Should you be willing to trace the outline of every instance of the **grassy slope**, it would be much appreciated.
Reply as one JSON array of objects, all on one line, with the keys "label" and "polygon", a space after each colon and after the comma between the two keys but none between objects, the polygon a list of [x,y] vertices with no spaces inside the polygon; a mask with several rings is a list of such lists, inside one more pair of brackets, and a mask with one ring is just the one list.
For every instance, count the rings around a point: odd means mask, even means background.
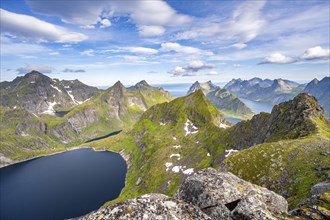
[{"label": "grassy slope", "polygon": [[324,153],[330,151],[330,126],[323,121],[317,119],[314,121],[317,125],[317,131],[313,134],[300,139],[288,140],[261,144],[252,148],[246,149],[233,154],[223,161],[223,168],[250,182],[263,186],[282,194],[287,194],[289,204],[291,208],[295,207],[301,200],[310,196],[309,193],[311,186],[326,179],[326,171],[317,171],[315,168],[319,166],[325,167],[330,166],[329,156],[325,156]]},{"label": "grassy slope", "polygon": [[[87,144],[92,147],[102,149],[106,146],[108,150],[118,151],[125,150],[125,154],[130,154],[129,164],[130,168],[128,171],[126,185],[117,201],[135,197],[150,192],[160,192],[169,195],[173,195],[181,184],[186,175],[181,172],[175,173],[171,171],[173,166],[185,166],[185,169],[192,168],[197,169],[201,169],[212,165],[213,158],[207,155],[211,151],[216,155],[224,152],[224,148],[219,145],[215,145],[221,134],[224,129],[219,128],[220,113],[201,93],[193,94],[185,98],[179,98],[169,103],[160,104],[155,106],[146,112],[130,133],[108,138]],[[185,136],[184,125],[188,118],[199,128],[198,133]],[[169,162],[174,164],[167,172],[164,164]],[[175,157],[170,158],[170,154],[180,154],[180,161]],[[177,149],[173,147],[180,144],[183,147]],[[141,183],[137,185],[138,178],[141,178]],[[160,123],[165,123],[165,125],[160,125]]]}]

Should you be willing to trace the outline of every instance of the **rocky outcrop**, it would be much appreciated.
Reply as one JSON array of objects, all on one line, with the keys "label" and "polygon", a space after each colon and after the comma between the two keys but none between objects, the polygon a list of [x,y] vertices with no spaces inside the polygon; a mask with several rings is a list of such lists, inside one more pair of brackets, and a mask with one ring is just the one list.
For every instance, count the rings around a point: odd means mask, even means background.
[{"label": "rocky outcrop", "polygon": [[179,200],[174,199],[166,196],[162,194],[147,194],[140,197],[122,202],[102,208],[99,210],[88,215],[83,217],[82,220],[88,220],[111,219],[115,220],[119,219],[122,220],[137,219],[135,220],[141,219],[148,220],[146,219],[154,220],[177,219],[184,219],[207,220],[211,220],[211,218],[202,212],[199,208],[185,203]]},{"label": "rocky outcrop", "polygon": [[250,120],[241,122],[230,128],[232,141],[231,143],[233,147],[238,149],[247,148],[253,145],[266,142],[277,141],[283,139],[293,139],[306,136],[316,130],[314,119],[318,119],[325,120],[324,115],[324,111],[315,98],[309,94],[305,93],[301,93],[294,98],[294,99],[275,106],[270,114],[266,113],[261,113],[255,116]]},{"label": "rocky outcrop", "polygon": [[192,219],[237,220],[242,219],[247,220],[274,219],[287,219],[286,214],[288,206],[286,200],[273,192],[240,179],[231,173],[218,172],[214,169],[208,168],[197,173],[187,178],[183,183],[173,199],[161,194],[149,194],[105,207],[98,210],[83,217],[84,220],[90,219],[94,220],[101,219]]},{"label": "rocky outcrop", "polygon": [[199,207],[213,219],[285,219],[284,215],[287,211],[288,207],[287,201],[282,196],[278,195],[273,192],[261,187],[252,184],[241,179],[230,173],[218,172],[211,168],[209,168],[189,177],[185,180],[177,193],[176,193],[175,198],[182,200],[188,203]]}]

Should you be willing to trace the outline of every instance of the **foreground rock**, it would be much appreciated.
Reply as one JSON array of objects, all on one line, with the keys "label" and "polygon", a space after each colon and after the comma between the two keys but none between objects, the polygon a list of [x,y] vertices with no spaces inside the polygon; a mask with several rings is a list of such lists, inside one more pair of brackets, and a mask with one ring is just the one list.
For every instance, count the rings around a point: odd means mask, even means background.
[{"label": "foreground rock", "polygon": [[127,219],[150,219],[154,220],[173,219],[183,219],[210,220],[212,219],[205,214],[197,207],[190,205],[179,200],[173,199],[162,194],[147,194],[140,197],[122,202],[112,205],[108,206],[86,216],[81,219],[87,220],[112,219],[118,219],[122,220]]},{"label": "foreground rock", "polygon": [[94,220],[103,219],[192,219],[236,220],[240,219],[249,220],[259,220],[286,219],[288,205],[286,200],[273,192],[240,179],[231,173],[217,172],[215,169],[209,168],[187,178],[182,185],[173,198],[160,194],[149,194],[105,207],[98,210],[83,217],[84,220],[90,219]]},{"label": "foreground rock", "polygon": [[196,175],[191,176],[186,179],[177,193],[176,193],[175,198],[180,199],[188,203],[199,207],[213,219],[286,219],[283,215],[287,212],[288,206],[287,201],[281,196],[265,188],[254,185],[241,179],[230,173],[218,172],[211,167],[200,172]]}]

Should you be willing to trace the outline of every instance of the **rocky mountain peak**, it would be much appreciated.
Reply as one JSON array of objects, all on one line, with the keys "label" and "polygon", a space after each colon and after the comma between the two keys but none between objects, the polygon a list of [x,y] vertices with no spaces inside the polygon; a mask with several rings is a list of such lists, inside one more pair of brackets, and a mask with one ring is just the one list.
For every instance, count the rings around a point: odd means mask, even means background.
[{"label": "rocky mountain peak", "polygon": [[189,89],[187,93],[188,94],[190,94],[202,88],[201,87],[201,86],[199,82],[197,81],[194,83],[193,84]]},{"label": "rocky mountain peak", "polygon": [[118,91],[116,92],[121,92],[126,90],[126,89],[122,83],[120,82],[122,81],[118,81],[111,87],[110,88],[111,90],[115,92]]},{"label": "rocky mountain peak", "polygon": [[263,113],[256,115],[250,120],[238,123],[232,127],[233,131],[232,142],[234,148],[246,148],[256,144],[267,142],[278,141],[284,139],[295,139],[300,137],[304,137],[314,132],[317,128],[316,119],[325,120],[324,116],[324,112],[322,108],[314,97],[307,93],[301,93],[293,99],[274,106],[271,114]]},{"label": "rocky mountain peak", "polygon": [[24,77],[25,78],[34,82],[39,81],[51,81],[51,79],[47,76],[37,71],[34,70],[32,71],[31,72],[26,74]]},{"label": "rocky mountain peak", "polygon": [[278,91],[287,91],[293,89],[282,79],[275,79],[271,87],[273,89],[271,90]]},{"label": "rocky mountain peak", "polygon": [[284,109],[286,112],[290,112],[289,116],[290,115],[292,116],[293,114],[303,119],[312,118],[319,118],[324,119],[324,111],[323,109],[318,102],[315,97],[308,93],[299,93],[293,100],[285,102],[275,106],[272,111],[272,114],[276,114],[277,111],[281,111],[281,113]]},{"label": "rocky mountain peak", "polygon": [[139,87],[140,86],[150,86],[145,80],[141,80],[143,81],[138,82],[135,86]]}]

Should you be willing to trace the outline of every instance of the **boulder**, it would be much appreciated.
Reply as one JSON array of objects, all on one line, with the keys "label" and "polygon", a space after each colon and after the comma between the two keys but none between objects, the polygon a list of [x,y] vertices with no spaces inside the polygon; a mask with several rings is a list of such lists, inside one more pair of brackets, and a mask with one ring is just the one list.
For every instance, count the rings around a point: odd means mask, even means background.
[{"label": "boulder", "polygon": [[161,194],[147,194],[140,197],[115,204],[102,208],[81,218],[84,220],[94,220],[105,219],[114,220],[121,219],[119,220],[132,219],[144,219],[160,220],[171,219],[180,219],[203,220],[211,220],[211,218],[204,213],[197,207],[172,198],[166,196]]},{"label": "boulder", "polygon": [[230,173],[223,172],[219,172],[212,168],[208,168],[201,171],[194,175],[188,177],[177,192],[174,197],[190,204],[198,206],[201,210],[214,219],[275,219],[286,219],[286,215],[288,207],[287,201],[281,196],[265,188],[252,184],[241,179]]}]

